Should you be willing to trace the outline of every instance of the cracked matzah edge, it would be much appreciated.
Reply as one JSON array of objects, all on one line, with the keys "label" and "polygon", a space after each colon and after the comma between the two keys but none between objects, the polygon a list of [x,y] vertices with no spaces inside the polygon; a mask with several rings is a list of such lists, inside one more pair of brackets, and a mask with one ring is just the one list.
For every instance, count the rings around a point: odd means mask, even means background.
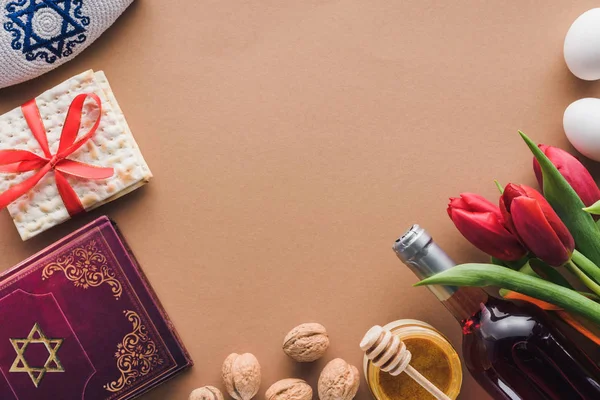
[{"label": "cracked matzah edge", "polygon": [[98,202],[86,210],[87,212],[118,199],[147,184],[153,176],[147,163],[144,158],[120,106],[104,72],[102,71],[95,71],[94,74],[95,79],[99,87],[103,90],[113,109],[120,116],[120,121],[123,125],[126,132],[130,135],[131,140],[138,152],[139,158],[146,174],[142,181],[136,183],[120,191],[114,195],[109,197],[102,201]]}]

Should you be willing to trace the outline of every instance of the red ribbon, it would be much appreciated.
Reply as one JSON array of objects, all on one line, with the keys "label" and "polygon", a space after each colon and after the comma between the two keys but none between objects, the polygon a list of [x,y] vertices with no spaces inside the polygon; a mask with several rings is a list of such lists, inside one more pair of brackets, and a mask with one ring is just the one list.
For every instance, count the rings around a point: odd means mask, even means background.
[{"label": "red ribbon", "polygon": [[[45,128],[39,111],[34,98],[21,106],[24,117],[33,135],[39,144],[44,154],[43,157],[25,150],[0,150],[0,172],[11,173],[17,173],[38,170],[34,175],[20,183],[13,186],[0,195],[0,209],[4,208],[21,196],[27,193],[49,172],[53,170],[58,191],[70,216],[85,211],[74,189],[69,185],[65,174],[87,179],[105,179],[114,175],[114,168],[102,168],[68,159],[66,158],[75,152],[93,136],[99,125],[102,113],[101,100],[95,93],[77,95],[69,107],[61,134],[58,150],[54,155],[50,153]],[[99,115],[91,129],[82,137],[76,141],[81,124],[82,111],[85,101],[88,97],[94,100],[99,109]]]}]

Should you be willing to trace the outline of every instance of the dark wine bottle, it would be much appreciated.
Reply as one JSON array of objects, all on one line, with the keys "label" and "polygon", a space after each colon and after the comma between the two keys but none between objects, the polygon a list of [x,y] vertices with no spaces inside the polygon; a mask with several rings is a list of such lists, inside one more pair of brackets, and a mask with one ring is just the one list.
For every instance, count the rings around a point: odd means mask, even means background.
[{"label": "dark wine bottle", "polygon": [[[476,380],[494,399],[553,400],[600,399],[600,370],[574,343],[569,340],[556,328],[543,310],[528,303],[517,304],[490,296],[482,289],[469,287],[429,286],[429,288],[459,322],[462,328],[463,338],[462,348],[465,365]],[[452,268],[455,264],[443,250],[436,244],[425,230],[416,225],[395,242],[393,248],[399,258],[421,279]]]}]

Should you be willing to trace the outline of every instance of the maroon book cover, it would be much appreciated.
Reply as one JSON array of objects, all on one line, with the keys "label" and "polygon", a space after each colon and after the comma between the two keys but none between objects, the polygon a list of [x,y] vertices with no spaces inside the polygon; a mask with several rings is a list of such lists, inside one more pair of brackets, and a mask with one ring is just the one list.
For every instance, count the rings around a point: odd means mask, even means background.
[{"label": "maroon book cover", "polygon": [[101,217],[9,270],[0,277],[0,400],[68,400],[72,399],[93,400],[120,400],[131,399],[149,390],[190,366],[192,362],[167,316],[121,235],[108,217]]}]

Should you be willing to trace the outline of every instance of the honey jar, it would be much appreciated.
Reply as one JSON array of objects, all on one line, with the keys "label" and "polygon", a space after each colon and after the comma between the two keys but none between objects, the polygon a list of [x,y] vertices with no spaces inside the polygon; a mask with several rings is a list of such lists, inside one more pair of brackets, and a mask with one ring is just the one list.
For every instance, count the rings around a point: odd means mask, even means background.
[{"label": "honey jar", "polygon": [[[410,364],[451,399],[456,399],[460,391],[462,383],[462,371],[460,359],[454,348],[443,335],[429,324],[418,320],[402,319],[389,324],[383,327],[402,340],[412,355]],[[430,400],[435,398],[409,376],[405,373],[395,376],[381,370],[372,364],[365,354],[363,366],[365,376],[373,397],[378,400]]]}]

